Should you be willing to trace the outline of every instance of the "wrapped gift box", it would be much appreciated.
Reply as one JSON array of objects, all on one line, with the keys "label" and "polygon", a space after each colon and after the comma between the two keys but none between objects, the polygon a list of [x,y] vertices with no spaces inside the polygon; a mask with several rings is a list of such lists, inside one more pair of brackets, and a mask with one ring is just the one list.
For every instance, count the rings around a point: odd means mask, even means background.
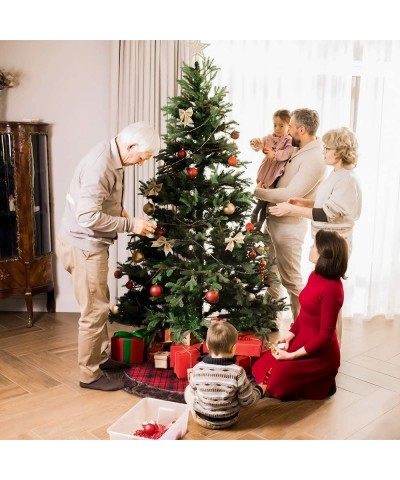
[{"label": "wrapped gift box", "polygon": [[236,348],[235,355],[246,356],[260,357],[264,341],[260,340],[260,338],[255,335],[251,333],[242,333],[244,334],[239,334],[237,343],[236,344]]},{"label": "wrapped gift box", "polygon": [[201,343],[199,343],[192,345],[187,345],[172,343],[170,349],[170,366],[172,369],[175,365],[176,355],[178,352],[189,351],[193,351],[197,352],[197,356],[200,356],[200,351]]},{"label": "wrapped gift box", "polygon": [[124,332],[126,331],[115,332],[114,335],[111,339],[111,358],[117,361],[130,364],[143,364],[145,357],[145,345],[147,334],[146,330],[138,330],[134,332]]},{"label": "wrapped gift box", "polygon": [[153,345],[147,348],[147,360],[152,363],[155,361],[154,356],[156,353],[164,351],[164,343],[162,342],[155,342],[157,343],[153,343]]},{"label": "wrapped gift box", "polygon": [[181,379],[187,378],[187,370],[197,364],[199,360],[200,352],[200,344],[198,344],[198,347],[190,346],[184,346],[184,349],[175,352],[174,372],[177,377]]},{"label": "wrapped gift box", "polygon": [[168,328],[165,328],[158,330],[155,336],[155,342],[160,343],[171,341],[170,329]]},{"label": "wrapped gift box", "polygon": [[[238,335],[238,340],[236,344],[236,348],[235,355],[243,356],[247,356],[260,357],[264,342],[264,341],[252,333],[242,333]],[[204,353],[208,353],[206,342],[204,341],[202,345],[203,351]]]},{"label": "wrapped gift box", "polygon": [[169,360],[170,352],[164,351],[160,351],[154,354],[154,358],[155,368],[162,368],[166,369],[169,368]]},{"label": "wrapped gift box", "polygon": [[250,374],[251,372],[251,368],[254,358],[254,357],[240,355],[236,355],[236,365],[243,367],[247,374]]}]

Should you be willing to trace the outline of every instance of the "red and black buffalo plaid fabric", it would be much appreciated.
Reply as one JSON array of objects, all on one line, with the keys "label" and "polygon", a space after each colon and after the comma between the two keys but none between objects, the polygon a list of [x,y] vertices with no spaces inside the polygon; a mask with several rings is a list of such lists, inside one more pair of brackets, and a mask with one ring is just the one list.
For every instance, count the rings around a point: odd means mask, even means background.
[{"label": "red and black buffalo plaid fabric", "polygon": [[159,389],[177,392],[183,392],[188,384],[188,380],[186,378],[182,379],[177,378],[173,370],[169,368],[167,369],[155,368],[153,363],[143,363],[145,364],[136,365],[127,370],[126,373],[130,378]]}]

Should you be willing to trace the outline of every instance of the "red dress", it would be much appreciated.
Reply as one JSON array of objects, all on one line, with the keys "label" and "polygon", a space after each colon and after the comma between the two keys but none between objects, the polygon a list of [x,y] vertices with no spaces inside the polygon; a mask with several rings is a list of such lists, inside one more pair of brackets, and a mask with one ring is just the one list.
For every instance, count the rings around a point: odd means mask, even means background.
[{"label": "red dress", "polygon": [[268,349],[253,365],[252,372],[257,383],[261,383],[266,379],[267,391],[272,397],[283,400],[306,399],[322,399],[326,398],[337,374],[340,363],[340,351],[336,333],[336,326],[338,314],[342,306],[344,297],[343,288],[341,280],[329,280],[313,272],[309,276],[307,284],[300,294],[299,298],[301,309],[299,315],[290,329],[295,335],[289,346],[288,351],[293,353],[303,346],[309,355],[293,360],[276,360]]}]

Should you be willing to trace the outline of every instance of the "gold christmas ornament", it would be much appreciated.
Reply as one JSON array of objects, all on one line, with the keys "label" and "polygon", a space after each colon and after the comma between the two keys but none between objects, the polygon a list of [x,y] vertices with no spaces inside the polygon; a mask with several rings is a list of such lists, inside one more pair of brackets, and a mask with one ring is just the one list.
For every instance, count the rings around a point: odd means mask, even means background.
[{"label": "gold christmas ornament", "polygon": [[132,258],[133,262],[138,263],[142,262],[144,259],[145,258],[143,252],[140,250],[134,250],[133,255],[132,253]]},{"label": "gold christmas ornament", "polygon": [[117,315],[119,314],[119,306],[117,305],[113,305],[111,308],[111,310],[112,314]]},{"label": "gold christmas ornament", "polygon": [[262,245],[258,246],[256,246],[255,249],[257,253],[257,254],[262,255],[265,253],[265,247]]},{"label": "gold christmas ornament", "polygon": [[240,134],[240,132],[235,130],[233,130],[230,136],[231,136],[231,138],[235,140],[239,138]]},{"label": "gold christmas ornament", "polygon": [[223,211],[225,215],[231,215],[235,212],[235,208],[236,208],[234,204],[230,202],[224,206]]},{"label": "gold christmas ornament", "polygon": [[143,207],[143,212],[148,215],[152,215],[154,212],[155,208],[153,204],[151,203],[146,203]]}]

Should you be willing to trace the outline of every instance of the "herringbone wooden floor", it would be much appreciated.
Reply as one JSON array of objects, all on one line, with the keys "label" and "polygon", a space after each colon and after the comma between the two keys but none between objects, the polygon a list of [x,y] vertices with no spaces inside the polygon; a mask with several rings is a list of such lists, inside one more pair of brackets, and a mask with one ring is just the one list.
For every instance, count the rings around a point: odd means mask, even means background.
[{"label": "herringbone wooden floor", "polygon": [[[117,419],[141,399],[124,391],[104,392],[81,389],[78,384],[77,353],[77,313],[35,313],[35,322],[33,328],[27,328],[26,315],[22,312],[0,312],[0,439],[71,439],[108,440],[107,428]],[[366,322],[345,319],[342,348],[342,363],[337,379],[338,391],[332,398],[322,401],[283,402],[266,398],[247,410],[243,409],[239,421],[232,429],[218,432],[201,428],[190,419],[185,440],[220,440],[239,439],[243,440],[290,439],[400,439],[400,319],[392,320],[374,318]],[[108,332],[129,328],[113,323]],[[288,329],[283,324],[280,333]]]}]

